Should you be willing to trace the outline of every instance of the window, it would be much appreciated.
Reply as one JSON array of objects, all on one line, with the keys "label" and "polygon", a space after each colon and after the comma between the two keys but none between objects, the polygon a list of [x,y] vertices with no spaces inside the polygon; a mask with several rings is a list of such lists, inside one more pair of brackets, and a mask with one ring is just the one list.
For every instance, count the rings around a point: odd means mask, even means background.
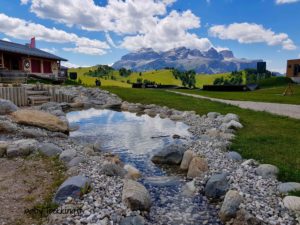
[{"label": "window", "polygon": [[300,64],[295,64],[294,67],[294,76],[298,76],[300,73]]}]

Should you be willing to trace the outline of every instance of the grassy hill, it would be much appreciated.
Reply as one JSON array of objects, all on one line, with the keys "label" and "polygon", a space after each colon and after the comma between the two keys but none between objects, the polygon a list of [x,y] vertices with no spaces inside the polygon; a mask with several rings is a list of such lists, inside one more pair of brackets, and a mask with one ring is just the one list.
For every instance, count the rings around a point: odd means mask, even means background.
[{"label": "grassy hill", "polygon": [[[111,75],[114,77],[114,80],[110,78],[106,79],[100,78],[103,87],[104,86],[128,87],[132,86],[127,82],[134,83],[136,82],[138,78],[145,80],[153,81],[158,84],[169,85],[174,85],[181,86],[181,82],[179,79],[175,79],[173,75],[171,70],[159,70],[155,71],[150,71],[139,73],[134,71],[130,76],[126,77],[121,77],[118,71],[113,71]],[[91,86],[95,85],[95,80],[98,78],[84,75],[90,71],[94,71],[97,67],[87,67],[83,68],[69,69],[69,72],[77,72],[78,76],[82,83],[86,85]],[[201,74],[196,76],[196,87],[201,88],[206,84],[212,84],[215,79],[224,76],[229,76],[229,73],[223,74],[205,75]]]}]

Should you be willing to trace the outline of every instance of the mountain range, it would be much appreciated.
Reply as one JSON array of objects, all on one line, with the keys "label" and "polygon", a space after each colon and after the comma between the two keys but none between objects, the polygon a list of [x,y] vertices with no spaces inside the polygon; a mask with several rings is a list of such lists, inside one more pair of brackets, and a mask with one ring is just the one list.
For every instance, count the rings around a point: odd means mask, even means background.
[{"label": "mountain range", "polygon": [[195,49],[189,49],[185,47],[180,47],[168,51],[162,52],[157,52],[150,48],[143,48],[136,52],[127,54],[123,56],[120,60],[113,64],[113,68],[116,69],[124,68],[133,70],[134,71],[140,71],[157,70],[167,68],[174,68],[183,71],[194,70],[198,73],[211,74],[219,73],[223,73],[242,70],[248,68],[257,68],[257,63],[263,60],[258,60],[240,59],[235,57],[232,51],[228,50],[217,51],[215,48],[212,48],[207,51],[202,51]]}]

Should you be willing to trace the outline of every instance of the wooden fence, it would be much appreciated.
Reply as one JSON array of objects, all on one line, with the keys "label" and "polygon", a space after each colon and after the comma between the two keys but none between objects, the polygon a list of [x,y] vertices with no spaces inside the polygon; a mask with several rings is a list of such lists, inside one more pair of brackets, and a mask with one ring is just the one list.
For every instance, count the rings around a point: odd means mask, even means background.
[{"label": "wooden fence", "polygon": [[68,95],[65,94],[60,91],[57,91],[55,87],[55,86],[48,85],[44,87],[48,92],[51,97],[51,101],[57,102],[60,103],[65,102],[70,103],[72,102],[72,98]]},{"label": "wooden fence", "polygon": [[18,106],[26,106],[28,105],[28,101],[26,89],[25,87],[0,87],[0,98],[9,100],[11,101]]}]

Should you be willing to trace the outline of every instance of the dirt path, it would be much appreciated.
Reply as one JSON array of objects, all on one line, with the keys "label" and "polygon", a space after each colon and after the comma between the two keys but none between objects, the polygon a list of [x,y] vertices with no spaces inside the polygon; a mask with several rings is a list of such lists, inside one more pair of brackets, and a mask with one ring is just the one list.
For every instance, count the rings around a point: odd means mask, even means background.
[{"label": "dirt path", "polygon": [[219,102],[232,105],[237,106],[244,109],[250,109],[256,111],[265,111],[274,114],[278,115],[292,117],[290,118],[300,119],[300,105],[285,104],[275,103],[255,102],[251,101],[246,101],[226,100],[220,99],[207,97],[199,95],[185,93],[173,91],[168,91],[170,92],[186,96],[197,98],[205,99],[217,102]]}]

